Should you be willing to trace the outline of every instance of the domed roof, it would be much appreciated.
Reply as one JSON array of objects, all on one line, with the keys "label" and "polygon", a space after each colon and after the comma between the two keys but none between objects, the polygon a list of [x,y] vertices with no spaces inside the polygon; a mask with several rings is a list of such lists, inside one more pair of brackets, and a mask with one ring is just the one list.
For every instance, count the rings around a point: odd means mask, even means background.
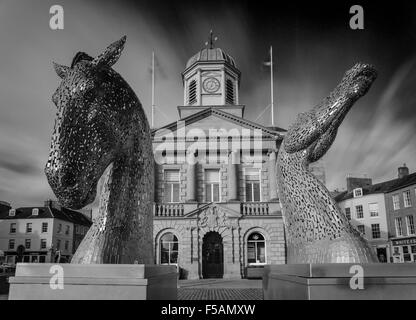
[{"label": "domed roof", "polygon": [[236,65],[234,59],[229,55],[219,48],[204,48],[197,53],[189,59],[186,65],[186,69],[192,65],[197,62],[214,61],[221,61],[229,63],[231,65],[236,68]]}]

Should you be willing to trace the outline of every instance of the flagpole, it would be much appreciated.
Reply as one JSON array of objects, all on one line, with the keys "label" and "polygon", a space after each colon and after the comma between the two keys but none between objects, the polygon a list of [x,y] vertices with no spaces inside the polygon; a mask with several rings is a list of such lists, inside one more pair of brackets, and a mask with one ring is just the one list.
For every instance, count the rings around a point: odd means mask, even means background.
[{"label": "flagpole", "polygon": [[155,96],[155,58],[154,51],[152,51],[152,85],[151,104],[151,128],[154,128],[154,119],[155,103],[155,99],[154,94]]},{"label": "flagpole", "polygon": [[271,79],[271,115],[272,125],[274,128],[274,100],[273,83],[273,55],[272,46],[270,46],[270,61]]}]

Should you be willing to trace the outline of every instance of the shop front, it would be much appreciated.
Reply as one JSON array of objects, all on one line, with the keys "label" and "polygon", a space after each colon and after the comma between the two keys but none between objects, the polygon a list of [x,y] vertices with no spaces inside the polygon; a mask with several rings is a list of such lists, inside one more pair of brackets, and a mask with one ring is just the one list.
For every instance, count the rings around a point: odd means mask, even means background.
[{"label": "shop front", "polygon": [[397,238],[391,240],[392,252],[391,262],[396,263],[403,263],[416,262],[416,237],[408,237],[406,238]]}]

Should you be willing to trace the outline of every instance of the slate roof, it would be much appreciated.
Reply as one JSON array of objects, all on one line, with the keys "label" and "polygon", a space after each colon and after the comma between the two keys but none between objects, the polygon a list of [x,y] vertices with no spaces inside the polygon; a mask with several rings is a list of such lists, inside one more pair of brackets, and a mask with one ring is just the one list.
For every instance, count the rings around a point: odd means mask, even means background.
[{"label": "slate roof", "polygon": [[[92,224],[90,220],[81,213],[76,211],[71,210],[63,207],[59,210],[56,208],[50,206],[44,207],[24,207],[16,208],[15,216],[9,216],[9,210],[0,210],[0,219],[10,220],[11,219],[37,219],[54,218],[70,222],[81,225],[89,226]],[[39,210],[38,215],[32,215],[32,209],[37,209]]]},{"label": "slate roof", "polygon": [[[403,177],[383,182],[367,187],[363,188],[363,195],[373,194],[378,193],[389,193],[394,191],[398,189],[404,188],[411,185],[416,185],[416,172]],[[353,198],[353,192],[344,191],[337,195],[335,198],[336,201],[339,202],[352,198]]]}]

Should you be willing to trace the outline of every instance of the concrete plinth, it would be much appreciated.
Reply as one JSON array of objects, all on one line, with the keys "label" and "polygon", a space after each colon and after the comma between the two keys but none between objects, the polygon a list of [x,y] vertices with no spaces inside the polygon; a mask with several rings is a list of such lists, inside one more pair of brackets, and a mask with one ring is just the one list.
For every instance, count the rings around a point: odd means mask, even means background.
[{"label": "concrete plinth", "polygon": [[[265,300],[356,300],[401,299],[416,299],[416,264],[395,264],[376,263],[372,264],[308,264],[286,265],[266,265],[263,277],[263,291]],[[363,274],[362,283],[359,278]]]},{"label": "concrete plinth", "polygon": [[130,300],[142,300],[177,299],[177,284],[178,278],[176,266],[144,265],[135,264],[131,265],[101,264],[48,264],[18,263],[15,276],[9,279],[10,285],[9,300]]}]

